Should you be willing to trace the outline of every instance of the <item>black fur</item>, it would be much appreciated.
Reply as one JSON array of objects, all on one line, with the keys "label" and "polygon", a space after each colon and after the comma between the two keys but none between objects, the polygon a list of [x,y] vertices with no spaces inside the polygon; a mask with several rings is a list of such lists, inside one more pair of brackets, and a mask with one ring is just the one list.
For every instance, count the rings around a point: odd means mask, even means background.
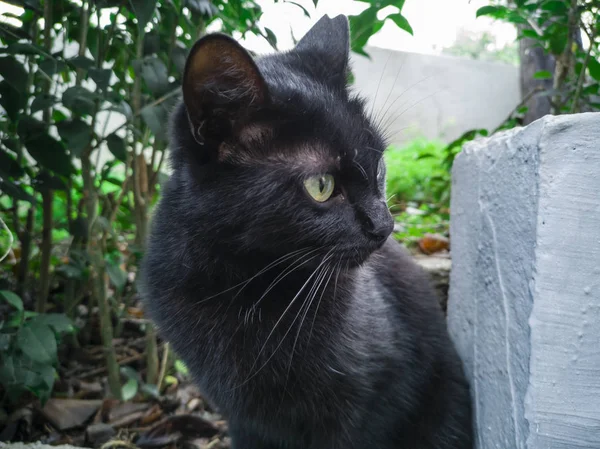
[{"label": "black fur", "polygon": [[[384,169],[380,161],[385,145],[377,129],[365,115],[362,102],[350,94],[346,86],[348,35],[346,18],[322,19],[293,51],[262,58],[253,63],[236,43],[220,35],[203,38],[190,53],[184,86],[184,101],[174,113],[172,128],[172,173],[156,210],[142,273],[144,304],[164,335],[188,365],[204,394],[228,420],[234,449],[471,449],[471,400],[460,362],[447,333],[444,318],[428,279],[390,235],[393,222],[385,204]],[[331,172],[337,187],[330,201],[317,204],[302,187],[307,176]]]}]

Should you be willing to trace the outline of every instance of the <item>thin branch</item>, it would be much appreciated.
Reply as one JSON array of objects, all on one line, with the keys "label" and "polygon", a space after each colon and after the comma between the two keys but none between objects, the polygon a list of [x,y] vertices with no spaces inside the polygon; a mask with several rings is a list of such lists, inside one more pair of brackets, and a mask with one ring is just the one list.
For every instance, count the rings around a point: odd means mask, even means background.
[{"label": "thin branch", "polygon": [[593,31],[588,30],[584,23],[581,27],[588,37],[589,41],[589,47],[587,51],[577,82],[576,90],[574,95],[573,102],[571,106],[571,113],[577,112],[578,104],[580,99],[584,81],[585,80],[586,70],[590,60],[592,52],[594,48],[595,34]]}]

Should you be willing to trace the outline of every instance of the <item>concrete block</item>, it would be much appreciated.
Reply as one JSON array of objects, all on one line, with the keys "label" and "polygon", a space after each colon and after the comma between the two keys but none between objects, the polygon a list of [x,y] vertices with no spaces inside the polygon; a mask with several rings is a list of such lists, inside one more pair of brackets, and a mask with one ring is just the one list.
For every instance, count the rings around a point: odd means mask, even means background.
[{"label": "concrete block", "polygon": [[453,170],[451,213],[452,267],[448,308],[448,322],[451,335],[463,360],[472,388],[478,449],[535,449],[600,448],[600,113],[543,118],[529,126],[468,144],[457,158]]}]

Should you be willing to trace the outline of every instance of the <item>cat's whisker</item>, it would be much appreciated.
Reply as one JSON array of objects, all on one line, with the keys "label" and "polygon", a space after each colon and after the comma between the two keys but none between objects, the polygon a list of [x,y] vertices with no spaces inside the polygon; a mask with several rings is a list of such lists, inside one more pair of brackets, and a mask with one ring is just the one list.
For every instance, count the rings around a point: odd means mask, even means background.
[{"label": "cat's whisker", "polygon": [[254,275],[248,279],[241,282],[220,292],[207,297],[195,303],[197,305],[233,290],[234,290],[242,285],[242,289],[259,276],[263,274],[278,265],[303,252],[313,252],[319,249],[317,249],[305,248],[293,251],[281,257],[270,263],[264,268]]},{"label": "cat's whisker", "polygon": [[[305,359],[311,338],[315,320],[321,301],[328,286],[332,276],[335,271],[334,264],[326,265],[321,271],[321,274],[315,281],[305,301],[304,313],[301,319],[296,335],[292,349],[286,375],[286,381],[284,386],[284,390],[286,392],[296,347],[305,319],[315,300],[322,285],[326,277],[327,279],[324,285],[316,307],[308,337],[306,341],[306,346],[303,360]],[[283,403],[283,396],[278,408],[280,409]]]},{"label": "cat's whisker", "polygon": [[[372,102],[370,114],[368,115],[373,116],[374,108],[376,103],[383,78],[384,75],[392,55],[391,51],[387,56],[386,62],[382,70],[379,80],[374,98]],[[388,94],[388,98],[389,96],[391,94]]]},{"label": "cat's whisker", "polygon": [[337,291],[337,280],[340,274],[340,270],[341,260],[339,260],[336,265],[332,265],[332,269],[327,282],[322,292],[316,307],[311,326],[309,333],[308,340],[306,341],[310,342],[310,341],[314,327],[315,322],[321,302],[329,284],[331,277],[335,271],[336,273],[336,277],[334,291],[332,298],[335,300]]},{"label": "cat's whisker", "polygon": [[[263,293],[259,299],[253,304],[252,309],[255,310],[257,309],[262,301],[275,286],[285,278],[296,270],[300,268],[308,263],[314,259],[317,255],[312,256],[306,260],[302,261],[302,258],[306,257],[308,254],[300,257],[277,276],[271,283]],[[298,265],[291,266],[295,264]]]},{"label": "cat's whisker", "polygon": [[383,112],[381,117],[379,118],[383,119],[388,116],[388,114],[390,110],[402,96],[408,92],[422,83],[436,76],[437,75],[431,75],[429,76],[424,78],[419,81],[412,84],[403,90],[390,104]]},{"label": "cat's whisker", "polygon": [[380,110],[377,115],[377,117],[373,117],[373,122],[378,122],[381,117],[383,110],[388,102],[399,77],[402,71],[406,59],[406,55],[402,61],[400,67],[397,72],[393,83],[391,84],[390,89],[386,98]]},{"label": "cat's whisker", "polygon": [[414,107],[426,100],[443,91],[443,89],[440,89],[426,96],[415,102],[403,110],[398,114],[393,116],[390,116],[387,121],[389,123],[384,126],[389,126],[390,119],[392,122],[397,120],[403,116],[403,115]]},{"label": "cat's whisker", "polygon": [[[268,335],[257,356],[254,363],[248,371],[252,372],[265,349],[268,342],[280,323],[302,292],[320,269],[327,261],[327,256],[325,256],[324,260],[319,264],[301,287],[297,293],[284,310]],[[231,389],[233,390],[241,387],[244,385],[257,375],[270,361],[274,356],[291,330],[293,325],[296,320],[294,320],[289,328],[283,336],[280,342],[265,362],[252,374],[248,377],[241,384]]]},{"label": "cat's whisker", "polygon": [[352,163],[358,168],[365,180],[368,180],[368,176],[365,170],[359,162],[354,159],[353,159]]},{"label": "cat's whisker", "polygon": [[[325,265],[316,279],[305,301],[307,305],[304,310],[304,313],[300,321],[292,349],[286,377],[289,377],[289,373],[291,368],[294,354],[295,350],[302,327],[307,314],[326,276],[330,268],[330,265]],[[303,311],[301,307],[300,312]]]}]

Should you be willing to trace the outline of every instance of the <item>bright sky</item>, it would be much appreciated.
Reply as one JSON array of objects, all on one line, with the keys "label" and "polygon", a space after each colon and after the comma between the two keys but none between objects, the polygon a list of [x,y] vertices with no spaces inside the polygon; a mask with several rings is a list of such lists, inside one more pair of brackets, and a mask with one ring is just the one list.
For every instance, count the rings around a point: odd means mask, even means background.
[{"label": "bright sky", "polygon": [[[428,54],[439,54],[443,48],[451,45],[456,39],[458,31],[463,28],[473,31],[489,29],[497,38],[497,43],[501,46],[516,40],[516,32],[511,25],[495,22],[485,17],[476,18],[476,9],[490,4],[489,0],[406,0],[403,13],[413,28],[414,37],[390,23],[386,23],[379,33],[371,38],[369,45],[403,51]],[[277,37],[280,49],[288,49],[292,47],[291,30],[296,38],[300,38],[318,18],[325,14],[332,16],[339,14],[356,14],[365,9],[366,3],[357,2],[352,0],[320,0],[316,12],[312,0],[296,0],[311,13],[311,19],[306,18],[296,6],[272,0],[257,0],[264,10],[261,24],[273,30]],[[261,53],[271,51],[269,44],[259,37],[249,37],[245,44],[253,50]]]},{"label": "bright sky", "polygon": [[[414,37],[399,29],[392,23],[388,23],[370,40],[369,45],[397,50],[428,54],[439,54],[443,48],[452,45],[460,29],[465,29],[473,31],[489,29],[497,38],[497,42],[501,46],[516,39],[516,33],[512,26],[493,21],[484,17],[476,19],[475,13],[479,7],[489,4],[489,0],[406,0],[403,13],[410,23],[414,31]],[[365,9],[366,3],[357,2],[352,0],[320,0],[316,11],[311,0],[295,0],[309,11],[311,18],[307,18],[298,7],[280,0],[257,0],[264,10],[261,24],[271,29],[277,36],[280,49],[288,49],[293,46],[292,31],[297,40],[307,31],[314,22],[324,14],[332,16],[339,14],[355,14]],[[259,53],[271,52],[271,48],[265,40],[251,35],[245,42],[246,47]],[[18,13],[21,9],[5,3],[0,0],[0,14],[7,12]]]}]

